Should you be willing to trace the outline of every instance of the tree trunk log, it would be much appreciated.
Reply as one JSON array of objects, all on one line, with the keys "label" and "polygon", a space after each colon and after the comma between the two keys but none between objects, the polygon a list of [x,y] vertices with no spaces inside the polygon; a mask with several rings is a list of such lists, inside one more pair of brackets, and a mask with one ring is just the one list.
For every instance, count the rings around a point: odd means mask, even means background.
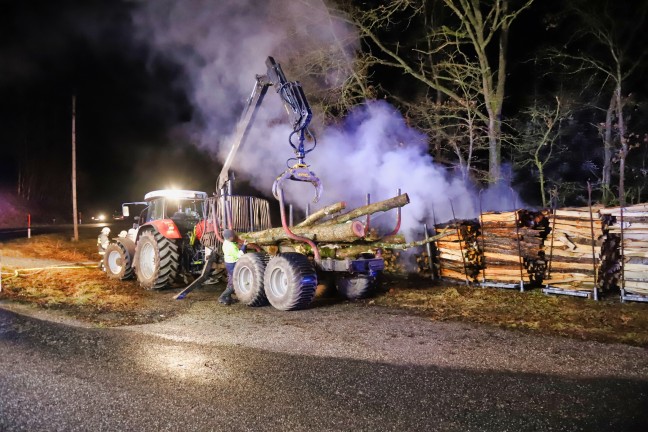
[{"label": "tree trunk log", "polygon": [[[317,225],[309,227],[295,227],[290,230],[295,234],[317,242],[349,243],[356,241],[363,236],[364,230],[364,225],[358,221],[349,223],[338,224],[331,226],[321,226]],[[286,240],[293,241],[282,228],[271,228],[271,229],[255,232],[239,234],[243,239],[261,246],[274,245]]]},{"label": "tree trunk log", "polygon": [[315,226],[326,226],[343,223],[364,215],[387,211],[395,208],[404,206],[410,202],[407,193],[382,201],[360,207],[357,208],[349,212],[323,222]]},{"label": "tree trunk log", "polygon": [[[423,240],[407,243],[390,243],[381,241],[359,245],[352,245],[348,247],[342,247],[335,250],[335,257],[340,259],[344,258],[357,256],[363,253],[375,253],[377,248],[385,249],[402,250],[431,243],[452,233],[449,230]],[[325,245],[322,249],[327,249]]]},{"label": "tree trunk log", "polygon": [[337,213],[341,211],[346,208],[346,203],[342,201],[330,205],[323,208],[315,212],[308,217],[300,223],[295,226],[298,227],[304,227],[312,225],[321,219],[329,215]]}]

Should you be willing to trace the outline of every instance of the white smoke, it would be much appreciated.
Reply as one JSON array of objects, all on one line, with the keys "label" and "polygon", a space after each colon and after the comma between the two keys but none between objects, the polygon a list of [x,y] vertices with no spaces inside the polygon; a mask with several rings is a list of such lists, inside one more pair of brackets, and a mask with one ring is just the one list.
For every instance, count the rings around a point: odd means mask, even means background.
[{"label": "white smoke", "polygon": [[[199,117],[194,129],[195,141],[223,159],[229,150],[227,140],[255,83],[255,74],[266,73],[265,59],[271,54],[277,61],[339,41],[357,40],[355,30],[338,20],[332,20],[322,0],[271,0],[264,2],[249,0],[158,0],[144,3],[134,16],[135,23],[159,54],[180,64],[185,70],[187,90]],[[324,183],[324,195],[317,207],[345,200],[351,207],[363,204],[368,193],[374,202],[395,196],[398,188],[409,195],[411,203],[404,208],[402,228],[407,233],[420,227],[422,223],[444,222],[453,218],[472,218],[477,216],[477,194],[458,178],[454,178],[428,155],[426,137],[408,127],[400,114],[385,102],[369,102],[352,114],[340,124],[318,131],[318,146],[305,160]],[[294,156],[287,140],[291,130],[279,99],[270,87],[245,147],[241,149],[232,169],[269,197],[275,177],[285,170],[287,159]],[[303,209],[315,193],[311,185],[288,181],[284,189],[288,201]],[[392,211],[386,216],[373,219],[387,227],[396,225]],[[341,51],[345,57],[354,51],[350,49]]]}]

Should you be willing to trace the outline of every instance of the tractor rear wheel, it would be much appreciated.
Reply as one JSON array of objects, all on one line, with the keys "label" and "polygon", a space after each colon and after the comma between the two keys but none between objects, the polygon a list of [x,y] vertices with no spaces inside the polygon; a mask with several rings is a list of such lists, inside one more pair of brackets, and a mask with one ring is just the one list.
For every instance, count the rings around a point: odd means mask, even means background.
[{"label": "tractor rear wheel", "polygon": [[178,246],[172,241],[166,238],[156,231],[144,231],[137,242],[135,253],[136,257],[136,273],[139,284],[146,289],[160,289],[169,287],[173,282],[178,274],[179,264],[179,257]]},{"label": "tractor rear wheel", "polygon": [[339,293],[347,299],[354,300],[368,297],[373,292],[374,284],[374,278],[368,276],[360,275],[341,274],[336,276],[336,286]]},{"label": "tractor rear wheel", "polygon": [[270,259],[265,271],[264,282],[264,289],[268,300],[272,306],[280,310],[296,310],[305,308],[311,303],[315,295],[317,284],[317,275],[311,263],[307,257],[299,253],[291,252],[287,252],[276,256]]},{"label": "tractor rear wheel", "polygon": [[267,305],[268,301],[264,289],[264,274],[268,260],[268,255],[260,253],[250,253],[243,255],[237,262],[233,274],[233,285],[238,300],[243,304],[254,307]]},{"label": "tractor rear wheel", "polygon": [[120,242],[109,243],[106,249],[104,257],[104,268],[108,277],[112,279],[126,280],[132,278],[134,273],[132,265],[132,253],[127,249],[125,245]]}]

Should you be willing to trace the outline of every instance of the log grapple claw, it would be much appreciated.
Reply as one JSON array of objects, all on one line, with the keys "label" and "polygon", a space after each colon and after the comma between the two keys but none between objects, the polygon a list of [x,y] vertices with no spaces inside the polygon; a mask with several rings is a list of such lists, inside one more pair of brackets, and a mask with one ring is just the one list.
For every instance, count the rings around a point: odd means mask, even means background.
[{"label": "log grapple claw", "polygon": [[320,180],[313,172],[308,169],[308,165],[301,163],[297,163],[278,176],[273,184],[272,191],[275,198],[279,200],[279,193],[283,183],[286,180],[309,182],[315,187],[316,191],[315,197],[312,203],[315,203],[319,201],[323,188]]}]

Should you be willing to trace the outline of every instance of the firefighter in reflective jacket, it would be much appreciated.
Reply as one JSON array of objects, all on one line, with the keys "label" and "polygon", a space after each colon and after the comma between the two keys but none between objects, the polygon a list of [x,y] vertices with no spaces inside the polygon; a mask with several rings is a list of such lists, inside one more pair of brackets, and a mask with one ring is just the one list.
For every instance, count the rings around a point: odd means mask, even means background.
[{"label": "firefighter in reflective jacket", "polygon": [[226,228],[223,233],[223,238],[224,240],[222,248],[228,279],[226,290],[221,295],[219,298],[219,302],[226,305],[230,305],[232,301],[231,295],[234,291],[233,282],[233,272],[237,261],[245,252],[247,245],[247,241],[244,241],[240,249],[237,242],[236,243],[237,236],[235,231]]},{"label": "firefighter in reflective jacket", "polygon": [[105,251],[110,242],[109,235],[111,231],[109,227],[103,227],[101,232],[97,239],[97,243],[98,253],[101,257],[101,259],[99,263],[99,267],[101,270],[105,270],[103,264],[104,259]]}]

